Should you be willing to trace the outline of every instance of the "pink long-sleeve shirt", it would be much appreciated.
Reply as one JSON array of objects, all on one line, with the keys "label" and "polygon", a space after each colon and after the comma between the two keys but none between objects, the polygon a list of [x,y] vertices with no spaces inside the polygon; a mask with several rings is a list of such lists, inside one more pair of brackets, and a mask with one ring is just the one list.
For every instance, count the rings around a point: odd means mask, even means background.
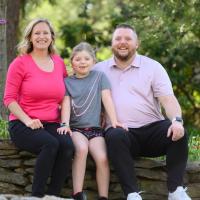
[{"label": "pink long-sleeve shirt", "polygon": [[[4,103],[7,107],[11,103],[15,101],[18,103],[23,110],[30,118],[34,119],[36,118],[46,122],[60,122],[60,113],[59,106],[65,94],[65,87],[64,83],[63,78],[67,76],[65,65],[62,59],[57,55],[51,55],[54,64],[54,68],[52,72],[46,72],[39,68],[33,59],[31,55],[27,55],[19,56],[11,63],[8,70],[4,96]],[[18,118],[11,113],[8,120],[14,120]]]}]

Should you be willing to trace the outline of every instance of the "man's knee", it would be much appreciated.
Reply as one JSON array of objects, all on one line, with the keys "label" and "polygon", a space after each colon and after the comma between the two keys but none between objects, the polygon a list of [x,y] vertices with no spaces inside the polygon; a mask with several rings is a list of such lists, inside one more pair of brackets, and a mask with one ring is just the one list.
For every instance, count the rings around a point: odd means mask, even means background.
[{"label": "man's knee", "polygon": [[120,146],[127,143],[128,141],[128,132],[125,130],[121,128],[111,128],[107,130],[105,136],[105,140],[108,148],[111,147],[116,146]]},{"label": "man's knee", "polygon": [[187,131],[185,129],[184,134],[184,136],[177,141],[178,143],[186,146],[188,145],[189,135]]},{"label": "man's knee", "polygon": [[121,128],[110,128],[106,131],[105,135],[105,139],[107,140],[114,139],[123,138],[127,132],[127,131]]}]

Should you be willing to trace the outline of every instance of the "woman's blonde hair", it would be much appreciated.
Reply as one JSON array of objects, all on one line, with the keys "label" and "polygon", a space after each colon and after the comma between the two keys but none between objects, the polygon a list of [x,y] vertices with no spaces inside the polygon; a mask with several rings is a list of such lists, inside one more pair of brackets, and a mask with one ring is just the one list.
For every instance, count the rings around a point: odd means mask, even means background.
[{"label": "woman's blonde hair", "polygon": [[96,61],[96,57],[95,52],[91,45],[89,43],[85,42],[82,42],[80,43],[73,48],[70,59],[71,59],[72,62],[72,60],[76,54],[77,53],[83,51],[89,52],[88,53],[93,59],[95,63]]},{"label": "woman's blonde hair", "polygon": [[23,40],[17,45],[17,48],[20,54],[27,54],[32,52],[33,50],[33,46],[31,40],[30,42],[32,32],[34,27],[39,23],[43,23],[42,22],[47,24],[50,30],[51,34],[52,41],[48,49],[49,54],[54,54],[56,50],[55,49],[54,45],[55,41],[55,33],[53,28],[50,22],[46,19],[41,18],[37,18],[37,19],[32,20],[27,26],[25,29],[23,36]]}]

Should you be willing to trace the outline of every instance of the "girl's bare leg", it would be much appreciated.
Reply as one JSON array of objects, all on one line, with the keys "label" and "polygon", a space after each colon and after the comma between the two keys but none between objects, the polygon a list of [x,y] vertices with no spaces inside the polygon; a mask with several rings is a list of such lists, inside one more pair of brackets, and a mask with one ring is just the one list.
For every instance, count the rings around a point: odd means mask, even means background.
[{"label": "girl's bare leg", "polygon": [[72,167],[72,171],[73,189],[73,193],[75,194],[82,191],[83,190],[83,186],[85,173],[86,167],[86,163],[88,152],[88,139],[82,134],[78,132],[73,132],[72,137],[73,142],[75,147],[75,153],[73,162]]},{"label": "girl's bare leg", "polygon": [[96,164],[96,177],[99,195],[99,196],[104,197],[108,197],[109,184],[110,176],[109,165],[107,157],[105,140],[104,139],[103,137],[95,137],[89,141],[89,151],[94,160]]}]

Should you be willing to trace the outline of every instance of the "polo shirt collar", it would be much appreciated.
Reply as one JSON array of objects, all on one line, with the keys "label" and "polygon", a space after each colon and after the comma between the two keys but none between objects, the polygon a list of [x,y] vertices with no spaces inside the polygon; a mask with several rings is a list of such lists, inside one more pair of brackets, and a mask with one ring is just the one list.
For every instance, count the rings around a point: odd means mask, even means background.
[{"label": "polo shirt collar", "polygon": [[[135,57],[129,68],[134,67],[139,68],[140,66],[140,55],[136,53]],[[109,66],[112,67],[116,67],[117,65],[115,61],[114,57],[113,55],[109,62]]]}]

